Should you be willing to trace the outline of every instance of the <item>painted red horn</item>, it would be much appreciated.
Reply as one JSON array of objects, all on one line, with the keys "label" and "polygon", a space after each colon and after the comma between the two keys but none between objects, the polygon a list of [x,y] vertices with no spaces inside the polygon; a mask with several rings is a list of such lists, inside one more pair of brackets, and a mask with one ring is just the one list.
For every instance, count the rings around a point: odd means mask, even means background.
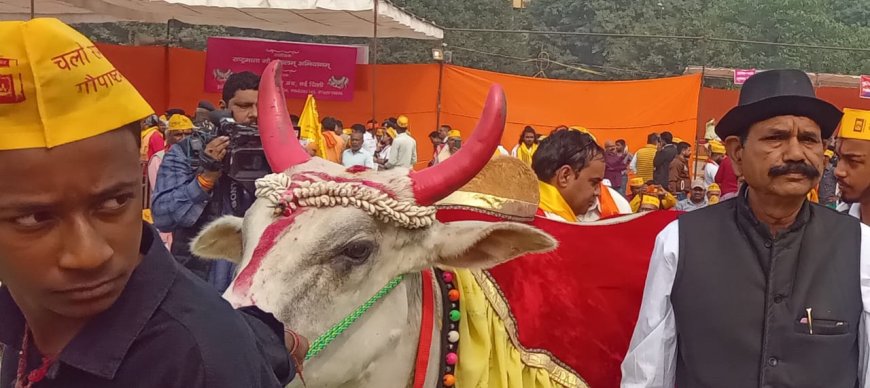
[{"label": "painted red horn", "polygon": [[418,205],[430,205],[446,197],[470,181],[486,164],[492,157],[501,141],[506,119],[506,98],[501,85],[495,84],[490,89],[480,119],[470,137],[456,154],[435,166],[419,171],[410,172],[410,177],[413,183],[413,192]]},{"label": "painted red horn", "polygon": [[266,158],[273,172],[282,172],[293,166],[308,162],[312,158],[299,142],[294,133],[285,98],[282,77],[282,66],[279,60],[275,60],[268,64],[261,77],[258,94],[258,117],[259,131]]}]

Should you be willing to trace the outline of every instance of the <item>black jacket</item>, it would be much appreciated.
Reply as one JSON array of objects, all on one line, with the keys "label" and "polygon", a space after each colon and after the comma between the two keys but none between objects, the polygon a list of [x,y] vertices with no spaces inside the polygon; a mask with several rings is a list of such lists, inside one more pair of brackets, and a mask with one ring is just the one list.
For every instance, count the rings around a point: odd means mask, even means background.
[{"label": "black jacket", "polygon": [[[118,300],[107,310],[93,318],[62,351],[44,379],[34,386],[40,388],[100,388],[104,387],[217,388],[277,388],[285,386],[295,376],[295,370],[284,345],[283,326],[270,315],[257,309],[235,310],[210,286],[179,265],[166,250],[155,230],[146,226],[143,231],[142,247],[143,259],[132,275]],[[0,388],[13,388],[17,372],[18,354],[23,335],[24,318],[6,288],[0,289],[0,343],[3,347]],[[28,371],[38,368],[41,359],[37,349],[31,345],[28,351]]]}]

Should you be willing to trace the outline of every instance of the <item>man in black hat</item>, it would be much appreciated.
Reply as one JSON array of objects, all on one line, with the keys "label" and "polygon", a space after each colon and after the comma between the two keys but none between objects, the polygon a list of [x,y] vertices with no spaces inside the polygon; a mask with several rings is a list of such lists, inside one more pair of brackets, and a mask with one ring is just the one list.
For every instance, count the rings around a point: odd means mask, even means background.
[{"label": "man in black hat", "polygon": [[683,215],[659,234],[651,261],[639,318],[624,364],[622,387],[714,388],[719,387],[814,387],[837,388],[870,387],[867,371],[867,320],[870,296],[870,229],[851,218],[807,201],[807,195],[818,182],[824,161],[824,140],[831,137],[843,114],[831,104],[816,98],[810,79],[801,70],[774,70],[756,74],[743,85],[738,106],[731,110],[716,127],[716,134],[725,141],[735,172],[746,180],[736,198]]}]

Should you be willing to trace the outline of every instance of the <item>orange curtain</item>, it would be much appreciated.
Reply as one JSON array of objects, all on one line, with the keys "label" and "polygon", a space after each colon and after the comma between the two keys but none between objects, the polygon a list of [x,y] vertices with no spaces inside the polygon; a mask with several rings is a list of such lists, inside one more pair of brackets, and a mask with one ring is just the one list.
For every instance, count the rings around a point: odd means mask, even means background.
[{"label": "orange curtain", "polygon": [[[531,125],[545,134],[559,125],[588,127],[602,144],[607,140],[625,139],[632,151],[644,145],[647,133],[668,131],[685,140],[693,140],[697,128],[698,96],[700,88],[700,76],[696,75],[641,81],[600,81],[588,82],[540,79],[496,73],[448,65],[444,67],[441,122],[460,130],[465,139],[471,134],[491,83],[500,83],[506,91],[508,104],[507,124],[502,143],[509,151],[515,145],[524,125]],[[98,45],[105,54],[140,91],[158,112],[171,108],[180,108],[192,114],[199,100],[205,99],[217,104],[221,98],[219,94],[203,92],[204,74],[206,56],[204,52],[178,48],[167,48],[160,46],[130,46]],[[434,154],[427,134],[435,129],[439,66],[435,64],[379,65],[377,69],[376,113],[379,120],[404,114],[411,120],[411,132],[418,142],[419,167],[424,167]],[[321,116],[337,116],[348,126],[354,123],[364,123],[372,117],[372,66],[359,64],[353,102],[317,101]],[[290,113],[300,113],[305,100],[288,100]]]}]

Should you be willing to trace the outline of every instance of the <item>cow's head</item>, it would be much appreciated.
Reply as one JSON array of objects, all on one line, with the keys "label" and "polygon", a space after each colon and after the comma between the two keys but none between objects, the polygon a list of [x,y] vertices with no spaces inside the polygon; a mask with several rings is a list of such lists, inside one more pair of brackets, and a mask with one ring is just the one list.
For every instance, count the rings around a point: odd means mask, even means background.
[{"label": "cow's head", "polygon": [[441,164],[418,172],[399,169],[378,172],[354,168],[349,169],[318,158],[310,158],[292,137],[292,146],[270,151],[265,140],[290,127],[284,120],[287,115],[280,87],[276,89],[270,64],[260,86],[260,127],[267,153],[289,152],[293,155],[267,155],[274,170],[283,172],[265,177],[257,183],[257,200],[243,218],[224,217],[207,226],[193,242],[193,251],[203,258],[228,258],[238,263],[240,269],[225,297],[237,306],[254,304],[274,314],[284,323],[306,335],[318,335],[368,299],[394,277],[432,266],[472,267],[477,268],[489,267],[526,253],[552,250],[556,244],[552,237],[530,226],[509,222],[491,223],[473,221],[442,223],[436,222],[434,203],[465,184],[486,164],[501,138],[505,117],[504,95],[498,86],[491,90],[481,121],[462,150]]}]

